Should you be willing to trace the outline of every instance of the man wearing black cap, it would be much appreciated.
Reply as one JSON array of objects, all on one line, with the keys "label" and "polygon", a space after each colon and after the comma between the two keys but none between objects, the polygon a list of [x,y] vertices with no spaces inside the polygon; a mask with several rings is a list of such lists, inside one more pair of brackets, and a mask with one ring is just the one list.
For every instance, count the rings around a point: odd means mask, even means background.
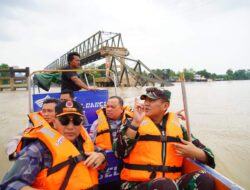
[{"label": "man wearing black cap", "polygon": [[192,136],[192,142],[187,141],[187,132],[180,124],[175,113],[167,112],[170,104],[171,91],[155,88],[148,88],[141,98],[145,102],[142,104],[135,100],[134,115],[133,120],[127,120],[118,133],[116,141],[113,145],[113,149],[117,157],[123,160],[124,166],[120,175],[122,182],[121,190],[142,190],[146,189],[169,190],[177,190],[178,188],[184,190],[190,190],[194,189],[201,190],[210,190],[214,189],[214,182],[206,173],[202,171],[191,173],[181,176],[183,160],[184,157],[189,157],[195,159],[212,167],[215,167],[214,158],[212,152]]},{"label": "man wearing black cap", "polygon": [[[74,92],[72,90],[66,89],[62,91],[60,95],[60,101],[65,101],[69,100],[71,101],[75,99]],[[89,125],[88,119],[87,118],[85,112],[83,112],[83,124],[85,125]]]},{"label": "man wearing black cap", "polygon": [[82,107],[78,102],[72,101],[65,101],[58,104],[55,108],[56,114],[56,118],[54,122],[54,128],[52,128],[46,123],[40,126],[35,127],[24,135],[20,145],[21,149],[18,153],[17,159],[11,169],[5,175],[0,185],[0,189],[53,189],[84,189],[93,190],[97,189],[98,177],[97,169],[101,168],[105,166],[105,155],[102,153],[94,152],[94,146],[86,131],[82,126],[83,118],[83,111]]}]

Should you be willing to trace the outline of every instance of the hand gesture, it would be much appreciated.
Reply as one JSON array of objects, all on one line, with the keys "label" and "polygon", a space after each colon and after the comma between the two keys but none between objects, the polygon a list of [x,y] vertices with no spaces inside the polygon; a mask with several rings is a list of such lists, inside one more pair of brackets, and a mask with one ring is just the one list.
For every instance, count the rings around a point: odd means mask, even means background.
[{"label": "hand gesture", "polygon": [[102,165],[102,164],[105,159],[105,155],[104,157],[103,153],[97,152],[86,152],[84,153],[88,156],[87,158],[84,162],[84,164],[88,167],[92,167],[96,169],[97,168],[101,165]]},{"label": "hand gesture", "polygon": [[197,147],[191,142],[187,141],[183,139],[179,139],[181,140],[181,143],[173,143],[175,147],[176,153],[176,155],[185,157],[196,158],[197,153],[201,150]]},{"label": "hand gesture", "polygon": [[178,118],[179,118],[184,121],[186,120],[186,118],[182,112],[184,112],[184,109],[181,110],[177,112],[176,113]]},{"label": "hand gesture", "polygon": [[136,97],[135,99],[134,110],[134,114],[133,119],[131,124],[134,126],[139,126],[143,120],[145,115],[144,108],[144,107],[143,103],[139,102],[139,101]]}]

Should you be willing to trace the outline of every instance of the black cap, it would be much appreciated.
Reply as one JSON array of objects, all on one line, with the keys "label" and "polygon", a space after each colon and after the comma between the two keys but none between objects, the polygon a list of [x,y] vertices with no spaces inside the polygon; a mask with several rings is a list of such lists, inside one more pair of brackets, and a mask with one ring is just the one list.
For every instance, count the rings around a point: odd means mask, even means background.
[{"label": "black cap", "polygon": [[141,95],[140,99],[141,98],[143,100],[147,99],[145,98],[147,97],[151,99],[155,99],[153,100],[159,99],[163,99],[169,101],[170,101],[171,93],[170,91],[163,89],[159,89],[155,87],[151,87],[153,88],[147,88],[146,90],[146,94]]},{"label": "black cap", "polygon": [[75,101],[64,101],[60,103],[55,107],[56,116],[60,116],[64,115],[73,114],[83,116],[83,109],[81,104]]}]

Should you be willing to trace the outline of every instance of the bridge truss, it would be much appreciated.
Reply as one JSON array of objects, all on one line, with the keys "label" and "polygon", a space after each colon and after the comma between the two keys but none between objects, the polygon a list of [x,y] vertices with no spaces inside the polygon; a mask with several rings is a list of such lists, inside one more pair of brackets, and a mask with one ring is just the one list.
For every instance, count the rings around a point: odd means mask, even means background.
[{"label": "bridge truss", "polygon": [[116,81],[118,86],[137,86],[154,85],[158,83],[162,86],[167,86],[172,85],[165,81],[158,76],[153,72],[144,64],[139,60],[128,58],[129,52],[124,46],[123,43],[122,38],[120,33],[116,33],[110,32],[99,31],[78,45],[71,49],[46,67],[45,68],[46,70],[50,70],[64,69],[68,66],[67,59],[67,54],[71,52],[78,52],[80,55],[80,65],[84,66],[99,60],[105,59],[106,73],[106,79],[111,79],[109,70],[114,72],[118,81]]}]

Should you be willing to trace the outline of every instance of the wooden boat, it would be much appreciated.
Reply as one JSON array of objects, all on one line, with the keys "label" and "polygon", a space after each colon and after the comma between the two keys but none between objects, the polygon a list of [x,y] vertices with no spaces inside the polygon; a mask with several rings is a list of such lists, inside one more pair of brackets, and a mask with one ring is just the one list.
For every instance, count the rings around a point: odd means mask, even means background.
[{"label": "wooden boat", "polygon": [[[106,101],[108,100],[108,90],[99,90],[94,92],[92,91],[81,91],[75,92],[76,101],[80,102],[83,106],[88,120],[90,124],[97,118],[95,111],[101,107],[106,105]],[[241,187],[215,170],[195,160],[187,158],[184,161],[183,170],[183,174],[191,172],[200,170],[204,170],[210,175],[211,175],[215,182],[215,190],[241,190],[245,189]],[[107,183],[119,179],[119,174],[117,171],[118,167],[117,166],[119,161],[113,155],[112,150],[108,154],[109,167],[105,173],[99,176],[99,183]],[[37,111],[40,109],[39,106],[43,100],[50,97],[59,98],[60,93],[53,93],[31,94],[31,86],[29,87],[30,95],[30,111]],[[89,130],[91,125],[84,126]],[[48,72],[56,72],[54,71],[45,71]],[[185,93],[185,87],[184,89],[184,95]],[[32,84],[31,82],[28,84]],[[35,73],[35,72],[30,75]]]}]

